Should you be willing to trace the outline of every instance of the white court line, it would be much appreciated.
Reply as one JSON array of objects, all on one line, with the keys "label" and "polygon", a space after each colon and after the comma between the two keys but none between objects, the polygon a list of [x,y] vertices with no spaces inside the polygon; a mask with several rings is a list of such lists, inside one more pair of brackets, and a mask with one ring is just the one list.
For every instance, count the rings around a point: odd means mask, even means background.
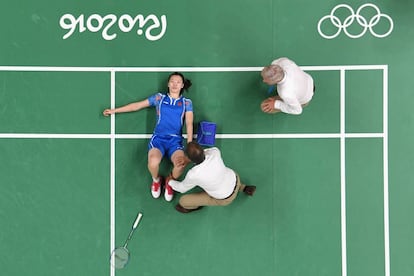
[{"label": "white court line", "polygon": [[[115,134],[115,130],[113,130],[115,123],[114,116],[111,116],[111,134],[74,134],[40,133],[0,133],[0,139],[111,139],[111,141],[114,139],[150,139],[153,134]],[[342,136],[346,138],[384,138],[384,133],[347,133],[343,134],[339,133],[306,133],[302,134],[294,133],[292,134],[216,134],[216,139],[293,139],[307,139],[311,138],[318,139],[341,138]],[[185,133],[182,137],[186,138]]]},{"label": "white court line", "polygon": [[340,138],[343,136],[346,138],[383,138],[384,133],[348,133],[344,134],[338,133],[307,133],[301,134],[296,133],[292,134],[216,134],[216,138],[227,139],[293,139],[319,139]]},{"label": "white court line", "polygon": [[347,276],[347,247],[346,224],[346,185],[345,150],[345,102],[345,70],[341,70],[340,73],[340,160],[341,196],[341,241],[342,263],[342,276]]},{"label": "white court line", "polygon": [[70,67],[36,66],[0,66],[0,71],[18,71],[41,72],[45,72],[49,71],[56,72],[110,72],[114,71],[119,72],[172,72],[176,71],[183,72],[250,72],[261,71],[264,67]]},{"label": "white court line", "polygon": [[[0,71],[17,71],[40,72],[44,72],[48,71],[55,72],[128,72],[171,72],[175,71],[186,72],[256,72],[261,71],[264,67],[64,67],[42,66],[0,66]],[[384,70],[388,65],[329,65],[327,66],[300,66],[303,70],[310,71],[320,71],[343,70]]]},{"label": "white court line", "polygon": [[110,139],[112,135],[108,134],[69,134],[47,133],[0,133],[0,138],[26,139]]},{"label": "white court line", "polygon": [[383,131],[384,135],[383,142],[383,160],[384,182],[384,232],[385,262],[385,276],[390,276],[390,253],[389,230],[389,207],[388,170],[388,68],[383,69]]},{"label": "white court line", "polygon": [[[340,71],[341,80],[341,120],[340,133],[304,134],[217,134],[216,137],[220,139],[261,139],[306,138],[339,138],[341,147],[341,233],[342,259],[342,276],[347,276],[346,225],[346,191],[345,186],[346,182],[345,175],[345,138],[383,138],[383,147],[384,187],[384,232],[385,254],[385,276],[390,276],[389,217],[388,172],[388,76],[388,65],[333,65],[331,66],[299,66],[306,71],[332,71],[336,70]],[[383,70],[383,133],[345,133],[345,70]],[[111,72],[111,107],[115,107],[115,72],[170,72],[174,71],[189,72],[256,72],[261,71],[263,67],[64,67],[42,66],[0,66],[0,71],[19,71],[42,72],[48,71],[55,72]],[[0,138],[51,138],[74,139],[111,139],[111,248],[114,248],[115,224],[114,202],[115,196],[115,165],[115,139],[148,139],[152,134],[115,134],[115,116],[111,116],[111,134],[61,134],[11,133],[0,133]],[[111,267],[111,276],[115,274],[114,269]]]},{"label": "white court line", "polygon": [[[115,248],[115,233],[116,229],[115,224],[115,198],[116,200],[115,191],[116,191],[115,186],[115,181],[116,177],[115,170],[115,114],[110,119],[111,126],[110,131],[111,131],[110,138],[110,152],[111,150],[110,157],[110,245],[111,253]],[[115,71],[111,71],[111,85],[110,94],[111,92],[110,99],[111,103],[110,104],[111,108],[115,108]],[[115,268],[110,263],[110,275],[115,276]]]},{"label": "white court line", "polygon": [[336,70],[340,71],[343,70],[385,70],[386,67],[387,69],[387,65],[335,65],[331,66],[300,66],[301,69],[307,71],[319,71]]}]

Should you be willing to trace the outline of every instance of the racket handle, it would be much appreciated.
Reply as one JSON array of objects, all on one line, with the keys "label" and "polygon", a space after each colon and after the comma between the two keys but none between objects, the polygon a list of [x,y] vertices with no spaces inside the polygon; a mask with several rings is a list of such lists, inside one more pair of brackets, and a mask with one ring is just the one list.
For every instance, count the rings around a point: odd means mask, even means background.
[{"label": "racket handle", "polygon": [[138,213],[137,217],[133,225],[133,229],[135,229],[138,225],[142,217],[142,213]]}]

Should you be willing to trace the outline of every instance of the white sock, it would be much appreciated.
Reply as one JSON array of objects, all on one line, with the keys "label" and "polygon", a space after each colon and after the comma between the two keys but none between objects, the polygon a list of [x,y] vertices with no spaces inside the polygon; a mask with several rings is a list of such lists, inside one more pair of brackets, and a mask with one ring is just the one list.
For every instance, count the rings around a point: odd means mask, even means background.
[{"label": "white sock", "polygon": [[154,177],[152,178],[154,182],[159,183],[160,180],[159,177],[155,178]]}]

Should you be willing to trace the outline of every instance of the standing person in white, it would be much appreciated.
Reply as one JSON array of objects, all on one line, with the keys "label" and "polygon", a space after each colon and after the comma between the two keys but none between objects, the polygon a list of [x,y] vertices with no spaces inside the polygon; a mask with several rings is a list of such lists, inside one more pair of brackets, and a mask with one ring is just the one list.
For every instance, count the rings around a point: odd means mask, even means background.
[{"label": "standing person in white", "polygon": [[273,61],[270,66],[264,67],[261,73],[263,80],[263,82],[269,85],[276,85],[277,92],[278,96],[269,97],[261,103],[261,108],[264,113],[276,113],[281,112],[298,115],[302,113],[302,109],[310,102],[314,94],[314,83],[312,77],[301,69],[291,60],[285,57],[283,57]]},{"label": "standing person in white", "polygon": [[241,182],[238,174],[231,169],[225,166],[221,156],[220,150],[216,147],[204,149],[197,143],[193,141],[187,144],[186,153],[187,157],[195,164],[187,173],[183,181],[169,180],[169,185],[176,191],[184,193],[197,186],[203,189],[202,192],[186,194],[182,196],[176,206],[176,210],[183,213],[187,213],[201,209],[204,206],[224,206],[230,204],[237,196],[238,192],[243,192],[248,195],[252,196],[256,190],[256,186],[247,186]]}]

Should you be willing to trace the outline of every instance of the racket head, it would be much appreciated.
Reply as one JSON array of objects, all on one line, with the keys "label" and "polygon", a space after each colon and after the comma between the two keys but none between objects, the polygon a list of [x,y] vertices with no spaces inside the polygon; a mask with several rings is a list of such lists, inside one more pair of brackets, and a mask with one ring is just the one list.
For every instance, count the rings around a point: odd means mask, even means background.
[{"label": "racket head", "polygon": [[117,269],[121,269],[125,267],[128,263],[130,256],[130,254],[127,248],[123,247],[119,247],[114,249],[111,255],[111,265]]}]

